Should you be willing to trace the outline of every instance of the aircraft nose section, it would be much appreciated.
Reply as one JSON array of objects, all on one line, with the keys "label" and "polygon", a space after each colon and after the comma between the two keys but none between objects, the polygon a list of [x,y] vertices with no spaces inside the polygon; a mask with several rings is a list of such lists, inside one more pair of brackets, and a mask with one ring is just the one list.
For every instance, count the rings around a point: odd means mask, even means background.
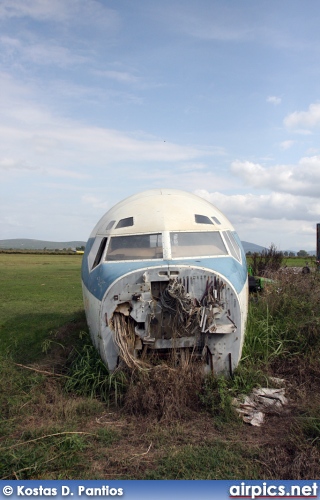
[{"label": "aircraft nose section", "polygon": [[[187,266],[168,266],[133,272],[120,279],[109,289],[102,302],[101,309],[102,326],[106,334],[102,334],[102,339],[112,335],[115,348],[128,366],[140,365],[143,353],[144,360],[151,354],[163,357],[170,354],[173,350],[177,351],[179,360],[190,355],[204,362],[211,371],[230,373],[238,362],[241,347],[237,331],[241,321],[240,308],[236,293],[228,282],[213,271]],[[108,354],[102,345],[102,350]]]}]

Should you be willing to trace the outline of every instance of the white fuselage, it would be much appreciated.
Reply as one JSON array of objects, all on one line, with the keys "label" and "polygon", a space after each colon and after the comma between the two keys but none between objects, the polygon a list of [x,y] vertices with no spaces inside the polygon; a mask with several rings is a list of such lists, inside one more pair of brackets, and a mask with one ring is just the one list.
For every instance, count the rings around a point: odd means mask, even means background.
[{"label": "white fuselage", "polygon": [[120,315],[134,334],[131,346],[132,355],[139,358],[144,351],[166,353],[173,349],[191,352],[203,360],[208,369],[216,373],[232,373],[240,360],[243,343],[248,302],[247,270],[245,256],[239,239],[229,221],[213,205],[191,194],[173,190],[154,190],[136,195],[118,204],[101,219],[90,236],[83,259],[82,282],[85,310],[90,332],[95,345],[108,368],[112,371],[119,365],[119,347],[115,341],[113,322],[115,315]]}]

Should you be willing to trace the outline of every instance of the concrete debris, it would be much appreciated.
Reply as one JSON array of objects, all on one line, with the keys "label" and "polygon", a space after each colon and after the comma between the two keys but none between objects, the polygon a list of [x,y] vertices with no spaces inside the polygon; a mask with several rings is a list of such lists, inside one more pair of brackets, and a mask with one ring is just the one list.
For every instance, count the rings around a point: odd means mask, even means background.
[{"label": "concrete debris", "polygon": [[264,422],[265,414],[275,413],[279,413],[288,402],[287,398],[285,396],[285,388],[278,389],[264,388],[260,388],[258,389],[254,389],[249,396],[245,396],[244,401],[237,399],[234,400],[234,405],[236,409],[243,421],[254,426],[261,426]]}]

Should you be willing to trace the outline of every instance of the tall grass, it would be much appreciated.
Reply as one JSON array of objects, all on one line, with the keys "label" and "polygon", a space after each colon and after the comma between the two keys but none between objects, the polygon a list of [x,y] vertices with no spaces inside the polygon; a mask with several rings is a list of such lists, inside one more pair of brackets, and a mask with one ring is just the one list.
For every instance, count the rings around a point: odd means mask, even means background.
[{"label": "tall grass", "polygon": [[272,244],[269,249],[261,251],[261,253],[255,252],[250,256],[250,265],[252,269],[253,275],[262,276],[268,275],[270,272],[274,272],[279,270],[283,262],[284,257],[282,252],[277,250],[274,244]]},{"label": "tall grass", "polygon": [[97,397],[103,401],[110,403],[124,404],[125,409],[134,414],[156,414],[158,419],[183,416],[185,407],[197,410],[204,408],[213,415],[217,423],[229,424],[233,421],[232,398],[240,393],[249,393],[254,387],[270,385],[269,376],[292,371],[292,366],[309,365],[319,369],[318,350],[320,346],[319,326],[320,312],[319,296],[320,292],[320,275],[316,273],[305,274],[284,271],[273,274],[273,280],[262,293],[251,298],[250,302],[244,346],[241,361],[231,380],[221,378],[198,376],[198,369],[182,370],[178,375],[175,371],[165,370],[150,374],[127,374],[120,372],[110,375],[87,335],[82,345],[77,351],[70,364],[66,389],[77,394]]},{"label": "tall grass", "polygon": [[121,405],[127,386],[127,379],[124,371],[117,371],[111,375],[91,341],[87,332],[80,332],[80,342],[76,349],[72,352],[68,362],[68,375],[65,386],[65,390],[83,396],[96,397],[109,404],[113,403],[118,406]]},{"label": "tall grass", "polygon": [[[320,399],[319,395],[320,385],[320,361],[319,357],[320,345],[320,273],[316,271],[306,274],[284,270],[273,275],[273,282],[268,284],[264,292],[252,299],[250,305],[242,360],[235,374],[233,389],[251,388],[254,383],[269,383],[268,375],[279,376],[290,380],[291,387],[296,387],[296,396],[299,400],[300,405],[296,422],[296,429],[313,444],[320,445]],[[310,390],[313,395],[310,399]]]},{"label": "tall grass", "polygon": [[320,289],[320,273],[314,273],[306,274],[283,271],[275,274],[273,283],[268,284],[266,290],[250,303],[245,342],[243,354],[244,358],[249,357],[268,365],[276,359],[281,359],[295,356],[315,360],[317,357],[316,353],[320,345],[319,327],[320,323],[320,303],[319,299]]},{"label": "tall grass", "polygon": [[260,465],[255,459],[259,455],[253,451],[249,451],[237,444],[214,441],[195,446],[191,444],[186,445],[178,450],[170,447],[165,457],[162,458],[157,468],[146,475],[144,479],[163,479],[180,480],[191,479],[195,480],[200,479],[207,480],[232,479],[248,477],[255,479],[261,478],[262,471]]},{"label": "tall grass", "polygon": [[[0,479],[101,479],[105,478],[142,479],[250,479],[261,477],[268,479],[311,479],[320,475],[320,400],[319,324],[320,312],[320,274],[313,272],[309,274],[277,273],[264,292],[251,299],[242,360],[232,379],[209,377],[202,381],[194,376],[188,376],[186,384],[172,372],[166,385],[163,381],[165,371],[152,379],[149,390],[144,377],[129,377],[119,373],[110,376],[86,333],[78,335],[86,329],[82,307],[79,257],[0,255],[0,286],[3,298],[0,308],[0,435],[1,444]],[[268,424],[260,431],[246,427],[232,412],[232,397],[255,387],[272,383],[270,375],[287,379],[292,398],[290,414]],[[115,401],[132,411],[125,413],[106,406]],[[60,374],[65,377],[49,377],[32,369]],[[176,410],[180,403],[189,405],[186,413]],[[27,365],[31,370],[16,366],[16,362]],[[283,422],[275,439],[274,431]],[[150,405],[156,411],[147,414]],[[127,392],[128,384],[133,389]]]}]

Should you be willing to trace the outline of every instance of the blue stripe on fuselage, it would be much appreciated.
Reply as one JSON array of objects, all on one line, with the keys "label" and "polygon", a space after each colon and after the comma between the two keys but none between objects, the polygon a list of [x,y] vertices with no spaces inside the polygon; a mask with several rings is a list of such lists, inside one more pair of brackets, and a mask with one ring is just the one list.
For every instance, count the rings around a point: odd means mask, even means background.
[{"label": "blue stripe on fuselage", "polygon": [[122,262],[104,262],[98,265],[93,271],[89,272],[87,256],[92,246],[94,239],[88,241],[82,263],[82,279],[85,286],[97,299],[102,300],[106,291],[113,282],[122,276],[131,272],[141,269],[146,270],[145,268],[170,266],[174,267],[179,266],[189,266],[193,268],[204,268],[219,273],[232,283],[237,293],[242,290],[247,278],[247,269],[245,255],[242,255],[242,260],[244,264],[241,264],[232,257],[215,257],[191,259],[171,260],[158,260]]}]

